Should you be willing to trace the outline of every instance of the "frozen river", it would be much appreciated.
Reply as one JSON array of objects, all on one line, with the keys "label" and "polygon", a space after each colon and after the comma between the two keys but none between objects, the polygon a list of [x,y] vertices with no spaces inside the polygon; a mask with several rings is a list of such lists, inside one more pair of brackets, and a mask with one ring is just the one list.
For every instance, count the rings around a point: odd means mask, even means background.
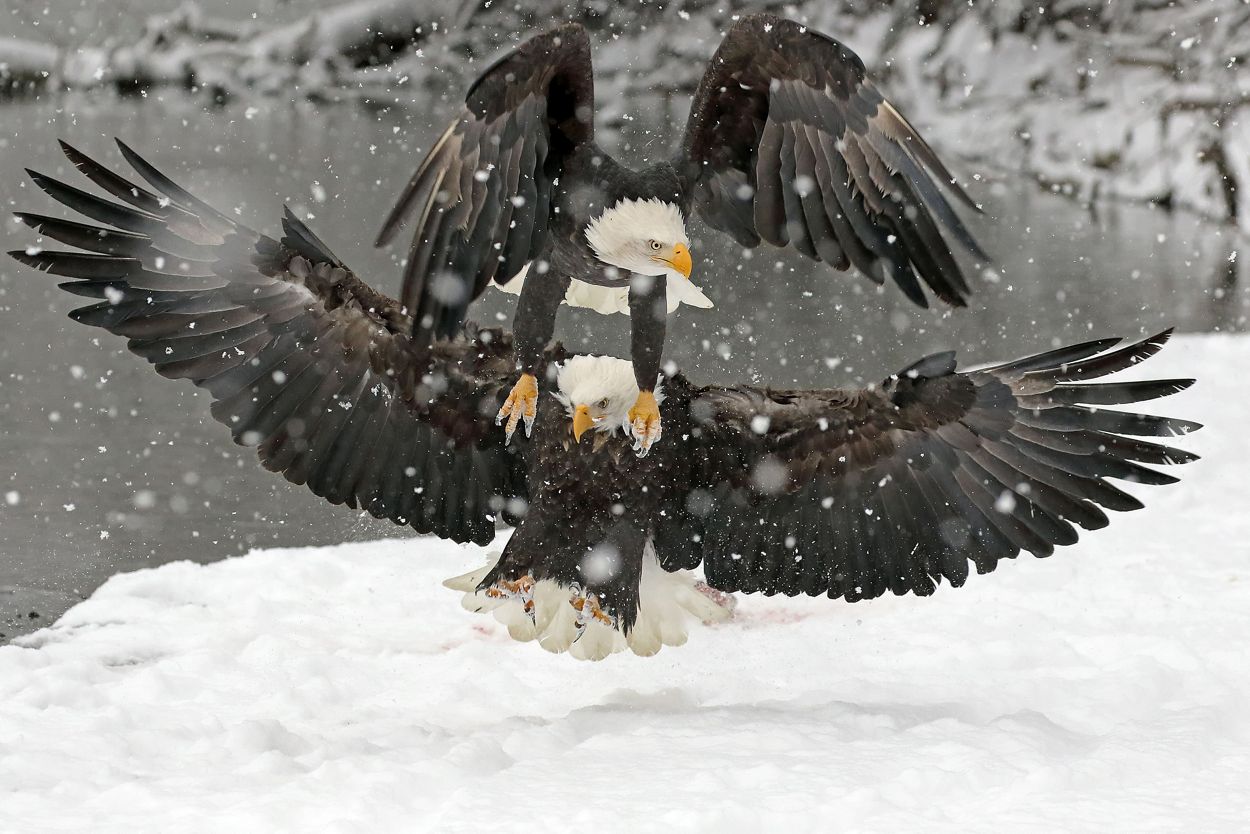
[{"label": "frozen river", "polygon": [[[208,417],[208,399],[186,384],[163,381],[113,337],[75,325],[65,316],[76,300],[58,290],[54,278],[33,273],[5,259],[0,266],[0,631],[9,637],[47,623],[113,573],[180,559],[212,561],[260,546],[322,544],[404,533],[388,524],[333,507],[265,472]],[[970,309],[953,313],[914,310],[895,290],[879,293],[866,281],[762,250],[748,261],[722,238],[695,231],[696,275],[718,307],[709,311],[683,311],[670,327],[668,355],[696,379],[812,386],[878,379],[925,352],[954,347],[968,364],[1092,334],[1135,334],[1172,324],[1187,332],[1245,329],[1248,302],[1229,265],[1237,244],[1229,232],[1196,219],[1143,208],[1103,207],[1096,214],[1019,182],[1001,181],[973,189],[988,211],[975,227],[998,264],[995,277],[975,277],[979,291]],[[198,195],[260,229],[274,230],[284,201],[290,203],[350,266],[385,292],[396,292],[398,269],[390,254],[369,248],[380,217],[447,112],[446,106],[382,112],[353,105],[321,106],[261,100],[208,110],[172,91],[167,100],[75,95],[0,105],[0,199],[5,207],[52,213],[51,201],[24,181],[24,166],[74,180],[54,141],[62,136],[89,153],[117,162],[109,137],[121,136]],[[624,354],[628,349],[626,321],[565,312],[557,334],[580,350]],[[475,311],[478,321],[508,320],[513,298],[492,292]],[[29,230],[5,218],[0,225],[5,250],[30,244]]]}]

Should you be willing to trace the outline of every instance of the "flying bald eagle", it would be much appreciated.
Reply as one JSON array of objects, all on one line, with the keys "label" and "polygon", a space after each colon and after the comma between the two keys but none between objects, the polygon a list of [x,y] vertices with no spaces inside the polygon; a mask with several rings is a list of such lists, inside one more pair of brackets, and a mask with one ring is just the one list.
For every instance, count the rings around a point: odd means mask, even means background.
[{"label": "flying bald eagle", "polygon": [[17,250],[9,254],[33,268],[71,278],[62,288],[95,301],[70,313],[74,320],[129,338],[128,347],[168,378],[188,379],[213,395],[212,413],[241,444],[257,448],[261,464],[329,500],[457,541],[492,542],[498,519],[518,527],[496,561],[451,583],[467,593],[471,607],[496,608],[518,636],[594,658],[627,645],[643,655],[684,639],[683,612],[714,619],[723,608],[680,573],[701,565],[711,591],[822,595],[854,601],[892,593],[932,594],[942,580],[956,586],[1024,550],[1042,557],[1109,522],[1104,510],[1126,511],[1143,505],[1108,479],[1163,485],[1177,480],[1145,464],[1185,463],[1196,456],[1141,437],[1185,434],[1197,423],[1106,408],[1180,392],[1191,380],[1090,382],[1145,360],[1165,344],[1167,332],[1118,348],[1116,339],[1095,340],[976,370],[957,371],[953,353],[930,355],[871,388],[797,391],[744,386],[697,385],[676,374],[654,388],[668,415],[671,440],[648,457],[635,456],[627,428],[640,390],[631,363],[608,357],[571,356],[555,345],[543,357],[556,368],[557,395],[539,403],[531,436],[509,445],[492,426],[510,387],[518,349],[506,331],[476,330],[418,349],[408,313],[359,279],[288,211],[280,240],[253,231],[191,196],[122,144],[123,155],[152,191],[63,146],[70,159],[110,200],[32,172],[36,186],[103,227],[23,212],[16,215],[42,236],[86,251]]},{"label": "flying bald eagle", "polygon": [[977,209],[923,139],[867,78],[862,60],[840,42],[792,21],[766,14],[745,15],[732,26],[709,63],[692,103],[681,147],[671,159],[636,171],[618,162],[595,143],[593,81],[589,39],[581,25],[567,24],[531,39],[493,64],[469,89],[463,111],[430,148],[385,223],[376,243],[385,245],[411,216],[415,227],[399,300],[413,319],[416,343],[457,334],[470,304],[493,282],[520,296],[514,320],[519,378],[498,414],[509,438],[521,419],[532,430],[544,357],[560,303],[631,315],[633,373],[641,391],[631,410],[631,428],[641,455],[660,437],[661,421],[654,389],[659,373],[667,315],[680,302],[709,307],[712,303],[689,281],[692,265],[685,220],[692,212],[743,247],[787,246],[842,271],[854,267],[880,285],[888,275],[914,303],[927,307],[924,285],[946,303],[962,306],[970,290],[943,232],[979,258],[985,256],[942,193],[941,185],[972,209]]}]

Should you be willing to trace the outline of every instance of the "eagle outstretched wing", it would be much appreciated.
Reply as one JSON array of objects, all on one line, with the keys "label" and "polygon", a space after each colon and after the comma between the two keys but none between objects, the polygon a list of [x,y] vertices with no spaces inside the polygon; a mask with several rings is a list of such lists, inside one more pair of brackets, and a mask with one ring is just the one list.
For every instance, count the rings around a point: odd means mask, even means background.
[{"label": "eagle outstretched wing", "polygon": [[454,540],[487,543],[495,536],[495,518],[511,498],[524,498],[527,484],[519,454],[505,448],[492,420],[504,396],[512,365],[510,339],[493,330],[417,352],[410,347],[410,319],[397,304],[356,277],[289,210],[283,220],[284,235],[279,241],[248,229],[191,196],[119,141],[124,158],[155,192],[127,180],[62,142],[65,153],[85,176],[121,202],[105,199],[32,171],[33,182],[63,205],[107,227],[21,212],[17,216],[42,236],[86,251],[17,250],[9,254],[30,267],[72,279],[61,288],[99,301],[71,312],[72,319],[128,338],[128,349],[148,360],[163,377],[190,380],[213,394],[212,416],[230,429],[237,443],[256,447],[263,466],[329,500]]},{"label": "eagle outstretched wing", "polygon": [[743,16],[728,32],[711,61],[695,95],[683,141],[681,165],[695,209],[712,226],[731,235],[741,246],[784,245],[845,271],[851,264],[878,284],[888,276],[917,304],[929,306],[921,281],[946,302],[962,307],[971,291],[945,236],[985,261],[986,257],[942,192],[942,185],[969,207],[977,209],[927,143],[867,78],[862,61],[843,44],[797,23],[767,13]]},{"label": "eagle outstretched wing", "polygon": [[380,247],[390,241],[411,215],[415,215],[413,240],[404,273],[400,300],[413,317],[415,342],[426,345],[432,336],[451,337],[463,322],[469,305],[493,281],[505,284],[544,249],[552,209],[554,184],[561,174],[565,160],[577,147],[593,138],[593,75],[588,34],[579,24],[566,24],[529,40],[489,67],[469,90],[463,111],[428,152],[385,222],[376,242]]},{"label": "eagle outstretched wing", "polygon": [[1171,484],[1176,478],[1142,464],[1186,463],[1197,456],[1140,437],[1181,435],[1200,427],[1189,421],[1110,410],[1103,406],[1145,401],[1184,390],[1192,379],[1091,383],[1087,381],[1133,366],[1158,351],[1170,334],[1166,332],[1114,350],[1119,339],[1096,340],[979,370],[956,372],[953,352],[929,356],[873,388],[812,391],[776,391],[750,387],[697,389],[690,400],[697,486],[685,500],[684,516],[656,548],[673,552],[669,569],[703,564],[710,585],[729,591],[822,595],[854,601],[892,593],[931,594],[941,578],[958,587],[967,579],[970,561],[982,574],[1024,550],[1041,557],[1078,540],[1077,528],[1098,529],[1109,523],[1103,509],[1123,511],[1141,508],[1139,500],[1110,483],[1109,478],[1148,484]]}]

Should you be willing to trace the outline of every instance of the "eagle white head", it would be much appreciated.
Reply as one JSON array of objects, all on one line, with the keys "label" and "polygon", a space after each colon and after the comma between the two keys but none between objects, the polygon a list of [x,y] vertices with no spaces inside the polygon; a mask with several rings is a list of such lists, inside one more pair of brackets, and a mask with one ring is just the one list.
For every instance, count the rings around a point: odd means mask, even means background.
[{"label": "eagle white head", "polygon": [[589,223],[585,231],[586,239],[599,260],[618,268],[639,274],[656,276],[674,273],[684,279],[689,279],[692,267],[688,238],[681,213],[676,205],[656,198],[620,200]]},{"label": "eagle white head", "polygon": [[[690,278],[692,267],[689,242],[681,212],[676,205],[656,198],[639,200],[627,199],[619,201],[588,224],[585,231],[587,241],[598,260],[622,270],[642,275],[667,276],[666,287],[667,312],[672,313],[681,303],[700,308],[711,308],[714,304]],[[606,286],[588,283],[573,277],[564,301],[571,306],[588,308],[604,314],[630,314],[629,286]],[[505,292],[520,295],[531,266],[527,264],[518,275],[498,288]]]},{"label": "eagle white head", "polygon": [[[598,433],[614,434],[618,429],[623,430],[629,425],[628,412],[637,399],[639,392],[631,361],[608,356],[577,355],[565,361],[557,372],[557,391],[555,395],[565,407],[568,415],[572,420],[572,429],[576,440],[591,428]],[[661,384],[658,380],[654,393],[658,404],[664,400]]]}]

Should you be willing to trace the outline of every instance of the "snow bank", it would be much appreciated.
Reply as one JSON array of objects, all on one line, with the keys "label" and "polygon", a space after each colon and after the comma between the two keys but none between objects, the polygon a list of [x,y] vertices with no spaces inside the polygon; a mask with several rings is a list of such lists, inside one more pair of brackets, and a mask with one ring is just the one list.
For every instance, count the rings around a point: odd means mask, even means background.
[{"label": "snow bank", "polygon": [[1250,526],[1244,498],[1244,383],[1232,370],[1250,365],[1250,338],[1181,338],[1137,373],[1201,376],[1199,385],[1159,406],[1166,413],[1204,420],[1208,427],[1183,442],[1203,454],[1175,488],[1143,489],[1149,506],[1043,561],[1026,557],[929,599],[891,598],[860,604],[743,597],[733,622],[693,631],[689,644],[646,659],[623,654],[592,665],[512,642],[491,618],[467,613],[439,581],[482,561],[483,549],[421,539],[256,553],[207,566],[179,563],[115,577],[53,626],[0,649],[0,829],[36,831],[438,831],[619,829],[632,831],[929,830],[1243,830],[1250,803]]},{"label": "snow bank", "polygon": [[888,28],[864,49],[889,57],[890,78],[886,88],[906,102],[912,120],[927,128],[934,143],[984,163],[991,171],[1023,172],[1050,189],[1085,201],[1107,197],[1187,208],[1214,218],[1236,221],[1250,231],[1250,212],[1243,192],[1250,150],[1245,124],[1250,123],[1250,73],[1245,62],[1243,33],[1250,22],[1250,9],[1241,0],[1221,0],[1164,6],[1144,0],[1102,4],[1046,4],[1009,0],[945,15],[942,25],[911,30],[904,35]]}]

